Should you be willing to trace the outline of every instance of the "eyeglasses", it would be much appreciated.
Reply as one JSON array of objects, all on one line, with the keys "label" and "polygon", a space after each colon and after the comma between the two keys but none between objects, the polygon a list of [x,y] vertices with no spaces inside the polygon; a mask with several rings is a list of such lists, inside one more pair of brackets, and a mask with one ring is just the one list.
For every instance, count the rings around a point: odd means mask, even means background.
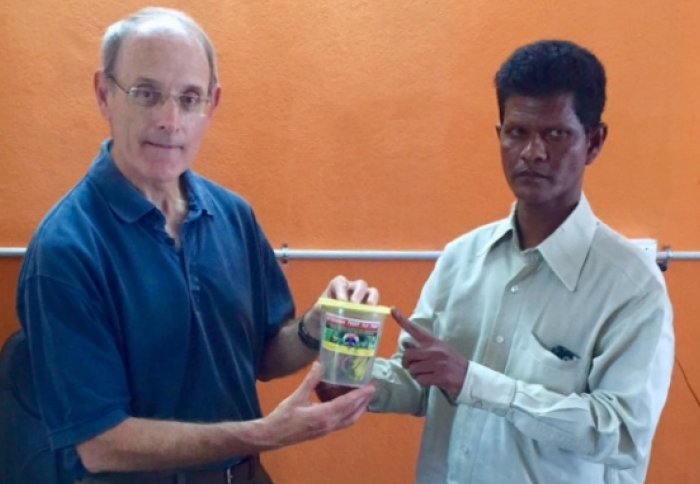
[{"label": "eyeglasses", "polygon": [[172,97],[183,114],[203,116],[208,115],[211,102],[211,97],[204,97],[197,93],[191,92],[176,94],[167,94],[160,90],[149,86],[134,86],[127,89],[121,86],[119,82],[111,75],[107,75],[107,78],[111,80],[117,87],[127,95],[127,99],[133,104],[146,108],[151,108],[164,103]]}]

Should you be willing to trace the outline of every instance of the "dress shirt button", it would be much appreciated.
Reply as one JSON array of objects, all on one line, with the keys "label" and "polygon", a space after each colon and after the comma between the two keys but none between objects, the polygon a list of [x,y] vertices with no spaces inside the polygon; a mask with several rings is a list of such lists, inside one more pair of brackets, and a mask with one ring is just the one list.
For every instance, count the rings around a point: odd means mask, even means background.
[{"label": "dress shirt button", "polygon": [[503,336],[499,335],[496,338],[496,342],[500,344],[501,343],[503,343],[505,339],[504,338]]},{"label": "dress shirt button", "polygon": [[512,293],[517,293],[519,291],[519,287],[518,285],[514,285],[510,287],[511,294]]}]

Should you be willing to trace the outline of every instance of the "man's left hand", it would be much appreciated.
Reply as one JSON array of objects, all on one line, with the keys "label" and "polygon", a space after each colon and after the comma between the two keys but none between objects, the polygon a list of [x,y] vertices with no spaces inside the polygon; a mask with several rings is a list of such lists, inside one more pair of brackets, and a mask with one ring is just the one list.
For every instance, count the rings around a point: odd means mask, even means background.
[{"label": "man's left hand", "polygon": [[376,305],[379,301],[379,293],[377,289],[368,285],[366,281],[360,279],[356,280],[349,280],[340,274],[332,279],[321,296],[356,303],[362,303]]},{"label": "man's left hand", "polygon": [[[349,280],[342,275],[338,275],[331,280],[323,292],[320,297],[330,298],[345,301],[375,305],[379,303],[379,292],[377,288],[369,286],[367,282],[361,279],[355,280]],[[321,328],[320,328],[322,309],[318,306],[313,306],[304,317],[304,321],[310,334],[315,338],[320,339]]]}]

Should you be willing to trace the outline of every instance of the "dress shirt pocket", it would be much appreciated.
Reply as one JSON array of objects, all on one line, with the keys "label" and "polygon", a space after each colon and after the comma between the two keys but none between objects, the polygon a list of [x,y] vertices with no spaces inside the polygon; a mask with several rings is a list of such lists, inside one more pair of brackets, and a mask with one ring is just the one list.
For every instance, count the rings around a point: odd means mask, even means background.
[{"label": "dress shirt pocket", "polygon": [[564,359],[557,355],[552,349],[559,345],[548,348],[534,333],[530,332],[525,335],[519,351],[517,361],[513,368],[516,377],[530,383],[540,384],[553,391],[565,394],[583,391],[585,384],[585,372],[587,364],[583,358],[577,356],[572,358]]}]

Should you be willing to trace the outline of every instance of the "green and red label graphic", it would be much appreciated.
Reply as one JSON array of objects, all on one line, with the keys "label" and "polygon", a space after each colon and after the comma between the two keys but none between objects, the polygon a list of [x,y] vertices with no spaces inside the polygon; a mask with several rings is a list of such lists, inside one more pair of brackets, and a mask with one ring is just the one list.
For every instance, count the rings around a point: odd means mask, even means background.
[{"label": "green and red label graphic", "polygon": [[370,357],[374,356],[378,341],[381,323],[376,321],[372,321],[350,318],[329,313],[326,313],[325,329],[322,343],[324,348],[330,351],[355,356],[366,356]]}]

